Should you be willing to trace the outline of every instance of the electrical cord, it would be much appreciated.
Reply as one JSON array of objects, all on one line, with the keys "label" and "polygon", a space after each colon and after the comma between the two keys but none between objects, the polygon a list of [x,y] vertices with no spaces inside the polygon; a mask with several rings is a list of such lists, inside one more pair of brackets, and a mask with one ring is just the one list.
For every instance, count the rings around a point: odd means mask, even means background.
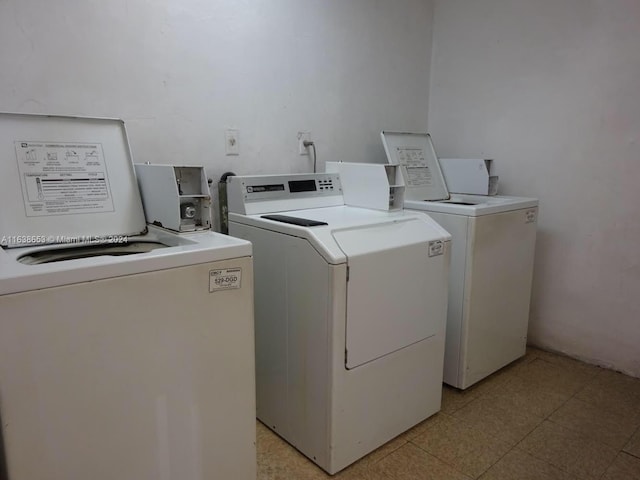
[{"label": "electrical cord", "polygon": [[316,172],[317,158],[316,147],[314,142],[305,140],[302,145],[307,149],[310,145],[311,146],[313,150],[313,173],[318,173]]}]

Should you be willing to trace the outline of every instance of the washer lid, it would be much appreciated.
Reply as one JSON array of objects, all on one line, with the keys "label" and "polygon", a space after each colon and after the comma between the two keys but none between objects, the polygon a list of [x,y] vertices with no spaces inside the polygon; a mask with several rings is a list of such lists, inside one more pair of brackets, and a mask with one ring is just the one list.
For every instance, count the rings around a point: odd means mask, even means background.
[{"label": "washer lid", "polygon": [[146,224],[123,120],[7,113],[0,113],[0,203],[3,207],[0,217],[0,245],[12,247],[40,244],[91,241],[99,242],[101,238],[113,235],[135,235],[146,231]]},{"label": "washer lid", "polygon": [[405,200],[445,200],[449,198],[449,193],[432,143],[431,136],[427,133],[415,133],[382,131],[381,136],[389,164],[400,165],[405,182]]}]

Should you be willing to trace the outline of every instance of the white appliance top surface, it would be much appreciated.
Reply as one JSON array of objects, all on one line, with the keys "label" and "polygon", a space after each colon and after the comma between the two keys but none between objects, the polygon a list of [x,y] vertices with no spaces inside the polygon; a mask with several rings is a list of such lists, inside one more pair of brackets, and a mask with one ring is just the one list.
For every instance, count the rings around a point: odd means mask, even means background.
[{"label": "white appliance top surface", "polygon": [[449,198],[449,193],[432,141],[431,136],[427,133],[415,133],[382,131],[381,136],[389,165],[399,165],[405,182],[405,199],[416,200],[443,200]]},{"label": "white appliance top surface", "polygon": [[0,203],[3,207],[0,223],[0,245],[18,247],[31,245],[63,242],[65,236],[133,235],[143,233],[146,225],[139,192],[134,173],[129,145],[122,120],[29,114],[0,113]]},{"label": "white appliance top surface", "polygon": [[[254,215],[229,214],[230,221],[307,239],[325,259],[330,264],[346,263],[349,256],[370,253],[374,251],[397,246],[439,240],[446,241],[451,239],[450,235],[431,218],[419,212],[401,211],[383,211],[342,205],[330,207],[274,212],[276,214],[328,223],[324,225],[308,227],[295,225],[262,218],[262,214]],[[361,232],[362,241],[357,247],[351,246],[347,252],[336,234],[348,230]]]},{"label": "white appliance top surface", "polygon": [[177,234],[149,225],[149,232],[145,235],[129,237],[128,241],[158,242],[168,246],[147,252],[118,256],[103,255],[34,265],[26,265],[17,260],[26,255],[44,251],[62,250],[80,245],[52,245],[17,248],[0,248],[0,295],[123,276],[171,268],[175,268],[253,255],[250,242],[210,231]]},{"label": "white appliance top surface", "polygon": [[536,207],[538,206],[538,199],[534,198],[503,196],[492,196],[461,194],[452,194],[449,200],[439,201],[409,200],[405,199],[404,205],[405,209],[461,215],[474,217],[505,212],[522,209]]}]

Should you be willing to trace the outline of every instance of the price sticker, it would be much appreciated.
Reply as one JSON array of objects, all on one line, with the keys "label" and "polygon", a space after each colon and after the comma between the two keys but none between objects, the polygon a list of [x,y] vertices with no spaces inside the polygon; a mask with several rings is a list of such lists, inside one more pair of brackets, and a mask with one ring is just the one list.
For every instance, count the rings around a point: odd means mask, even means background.
[{"label": "price sticker", "polygon": [[209,292],[211,293],[222,290],[237,289],[241,288],[242,268],[231,268],[229,269],[210,270],[209,275]]},{"label": "price sticker", "polygon": [[430,241],[428,245],[428,256],[430,257],[442,255],[444,254],[444,244],[442,240],[433,240],[435,241]]}]

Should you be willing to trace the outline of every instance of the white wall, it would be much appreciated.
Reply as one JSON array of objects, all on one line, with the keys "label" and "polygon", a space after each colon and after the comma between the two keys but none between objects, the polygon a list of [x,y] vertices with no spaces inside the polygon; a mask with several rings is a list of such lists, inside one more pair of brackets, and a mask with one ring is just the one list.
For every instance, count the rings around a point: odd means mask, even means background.
[{"label": "white wall", "polygon": [[[240,174],[312,171],[312,162],[298,154],[297,131],[310,130],[319,155],[319,171],[326,160],[383,161],[384,153],[377,134],[385,127],[425,130],[427,124],[431,23],[431,1],[417,0],[65,0],[0,0],[0,111],[56,113],[122,117],[126,122],[136,162],[203,164],[215,180],[228,169]],[[225,157],[223,130],[230,127],[240,129],[240,157]]]},{"label": "white wall", "polygon": [[484,156],[496,158],[502,193],[539,197],[541,206],[529,342],[640,375],[640,1],[633,0],[435,0],[431,91],[429,107],[429,128],[440,156]]}]

